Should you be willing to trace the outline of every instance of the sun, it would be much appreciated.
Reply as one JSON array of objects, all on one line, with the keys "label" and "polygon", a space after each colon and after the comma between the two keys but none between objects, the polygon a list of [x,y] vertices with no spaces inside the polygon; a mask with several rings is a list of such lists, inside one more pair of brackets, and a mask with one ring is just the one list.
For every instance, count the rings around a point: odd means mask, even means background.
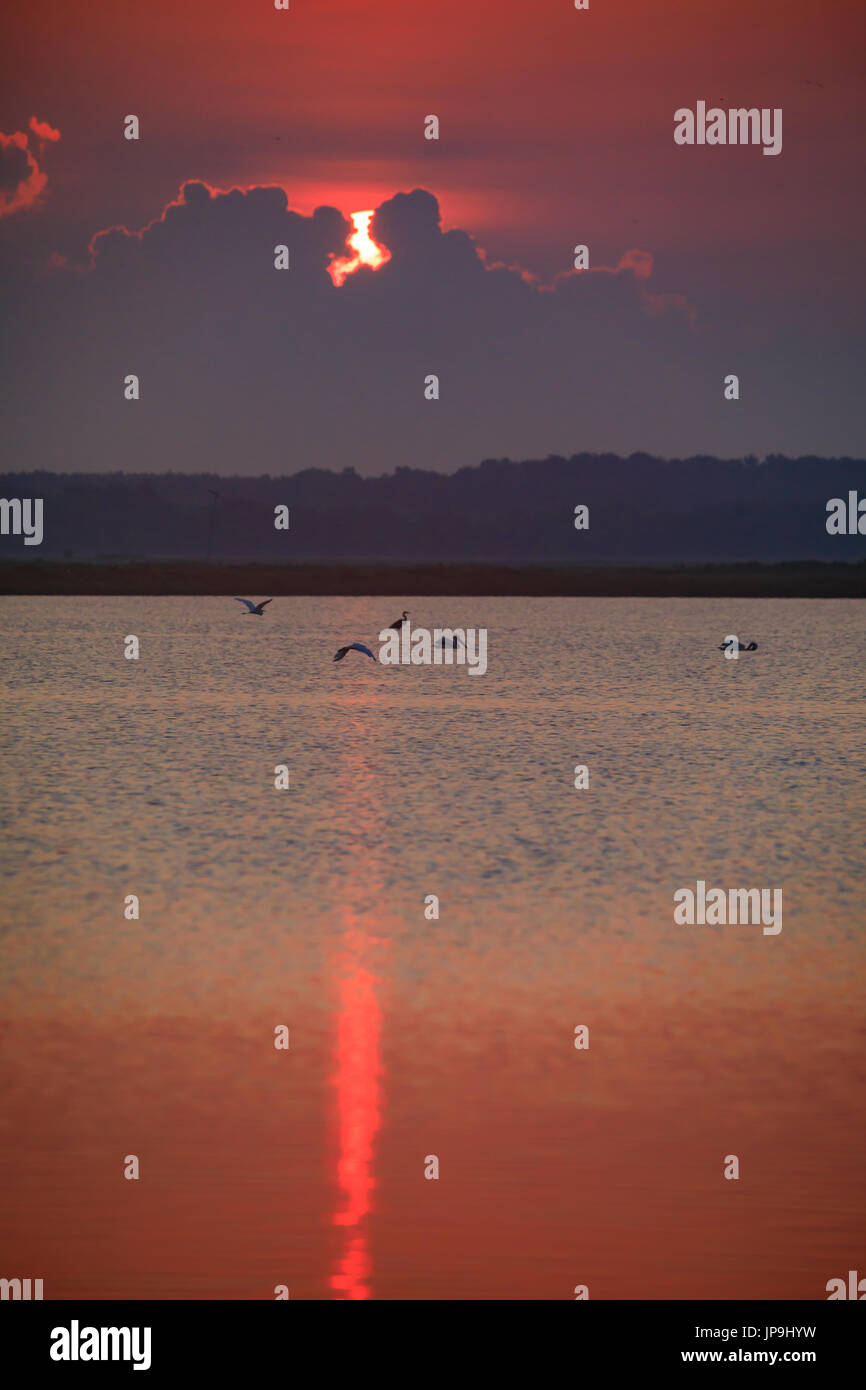
[{"label": "sun", "polygon": [[348,240],[348,244],[355,253],[352,257],[343,257],[333,260],[327,269],[335,286],[341,286],[346,277],[364,264],[376,270],[390,259],[391,255],[387,248],[377,245],[372,239],[369,232],[369,225],[375,210],[371,209],[352,213],[351,218],[355,230]]}]

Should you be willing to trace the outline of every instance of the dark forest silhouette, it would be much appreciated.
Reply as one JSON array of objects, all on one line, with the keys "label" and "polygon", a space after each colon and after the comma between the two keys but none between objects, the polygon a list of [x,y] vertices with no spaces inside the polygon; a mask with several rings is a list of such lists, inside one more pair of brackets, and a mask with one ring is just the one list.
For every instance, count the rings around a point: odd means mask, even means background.
[{"label": "dark forest silhouette", "polygon": [[[339,472],[309,470],[282,477],[220,477],[208,474],[6,474],[0,478],[0,497],[43,497],[46,535],[40,547],[24,548],[21,537],[0,537],[0,555],[8,559],[158,558],[278,561],[464,562],[610,564],[698,564],[734,561],[857,560],[866,556],[866,537],[832,536],[826,532],[826,502],[858,488],[866,493],[866,467],[858,460],[770,457],[763,462],[702,457],[670,461],[649,456],[580,455],[532,461],[489,460],[449,475],[404,468],[376,478],[360,477],[351,467]],[[290,530],[274,529],[274,508],[281,504],[290,507]],[[574,530],[574,508],[581,503],[589,507],[589,530]]]}]

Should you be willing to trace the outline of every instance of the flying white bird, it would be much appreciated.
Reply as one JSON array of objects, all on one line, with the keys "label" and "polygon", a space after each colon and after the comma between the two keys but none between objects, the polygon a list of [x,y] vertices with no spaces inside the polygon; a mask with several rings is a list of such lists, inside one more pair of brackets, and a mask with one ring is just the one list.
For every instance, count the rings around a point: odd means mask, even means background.
[{"label": "flying white bird", "polygon": [[333,661],[340,661],[346,656],[349,651],[356,650],[361,652],[375,661],[376,658],[373,652],[363,644],[357,642],[342,647],[335,653]]},{"label": "flying white bird", "polygon": [[243,598],[237,598],[234,600],[240,602],[246,606],[248,610],[248,615],[263,616],[263,611],[266,605],[274,600],[271,599],[265,600],[258,604],[254,604],[251,600]]}]

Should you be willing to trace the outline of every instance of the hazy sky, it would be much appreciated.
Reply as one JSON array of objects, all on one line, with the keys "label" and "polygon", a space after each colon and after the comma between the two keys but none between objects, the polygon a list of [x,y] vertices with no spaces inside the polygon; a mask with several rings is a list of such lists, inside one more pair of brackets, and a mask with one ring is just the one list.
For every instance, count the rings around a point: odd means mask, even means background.
[{"label": "hazy sky", "polygon": [[[677,0],[594,0],[580,13],[569,0],[333,3],[293,0],[287,13],[267,3],[90,0],[83,9],[50,0],[37,9],[13,2],[7,19],[0,122],[0,246],[4,286],[7,467],[199,469],[263,472],[315,465],[378,472],[405,463],[448,470],[488,456],[604,451],[863,454],[863,58],[866,23],[862,3],[736,0],[724,7]],[[783,109],[783,152],[767,158],[758,147],[679,147],[673,142],[674,110],[697,104]],[[348,214],[386,204],[373,225],[392,260],[334,286],[326,270],[351,227],[335,215],[311,215],[323,203]],[[591,272],[569,275],[577,243],[589,246]],[[140,374],[141,400],[123,402],[123,376]],[[291,270],[273,269],[275,243],[290,245]],[[726,374],[740,375],[740,401],[722,399]],[[426,374],[440,375],[440,400],[423,400]],[[141,139],[123,139],[123,117],[139,116]],[[439,116],[440,140],[423,139],[426,115]]]}]

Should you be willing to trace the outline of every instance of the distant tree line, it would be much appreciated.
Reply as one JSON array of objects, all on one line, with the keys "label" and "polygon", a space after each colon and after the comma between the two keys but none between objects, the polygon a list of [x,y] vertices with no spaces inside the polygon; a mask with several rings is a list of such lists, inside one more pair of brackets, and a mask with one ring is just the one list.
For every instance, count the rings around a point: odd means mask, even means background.
[{"label": "distant tree line", "polygon": [[[774,457],[723,461],[709,456],[669,461],[640,454],[629,457],[583,454],[524,461],[490,460],[448,475],[402,467],[391,474],[366,479],[349,467],[340,472],[308,470],[286,476],[224,477],[207,474],[61,474],[38,472],[0,475],[0,497],[44,498],[44,542],[24,550],[20,536],[0,536],[0,554],[7,558],[159,558],[268,560],[568,562],[598,564],[696,563],[733,561],[856,560],[866,556],[866,536],[831,536],[825,527],[828,499],[866,492],[866,468],[860,460]],[[588,527],[575,530],[575,508],[588,508]],[[288,530],[276,527],[277,508],[288,509]]]}]

